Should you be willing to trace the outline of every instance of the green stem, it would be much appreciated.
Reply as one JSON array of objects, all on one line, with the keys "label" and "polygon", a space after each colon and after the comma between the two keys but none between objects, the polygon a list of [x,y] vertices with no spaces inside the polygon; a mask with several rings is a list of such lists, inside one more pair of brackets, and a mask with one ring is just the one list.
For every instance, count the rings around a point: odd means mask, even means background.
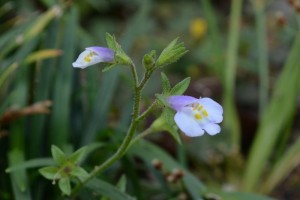
[{"label": "green stem", "polygon": [[138,89],[141,90],[143,89],[147,81],[148,81],[154,70],[148,70],[150,71],[147,70],[144,75],[143,79],[142,79],[140,84],[138,85]]},{"label": "green stem", "polygon": [[131,141],[130,146],[131,146],[139,140],[145,137],[153,132],[153,128],[151,126],[138,135]]},{"label": "green stem", "polygon": [[148,109],[144,111],[136,120],[136,121],[140,121],[144,119],[152,110],[157,104],[158,101],[156,100],[147,108]]},{"label": "green stem", "polygon": [[137,88],[139,84],[138,77],[135,65],[132,63],[130,66],[131,71],[134,81],[135,91],[136,89]]},{"label": "green stem", "polygon": [[[127,132],[126,136],[118,149],[115,154],[114,154],[93,171],[83,182],[75,187],[72,193],[72,196],[75,196],[82,186],[95,177],[101,173],[109,167],[123,156],[131,146],[136,129],[140,120],[136,119],[141,119],[139,116],[140,103],[141,97],[141,92],[149,79],[153,71],[146,71],[142,80],[139,84],[137,73],[134,64],[131,65],[130,66],[131,70],[134,81],[134,92],[135,94],[134,98],[133,113],[131,123]],[[150,109],[148,109],[140,116],[145,117],[150,111],[154,105]]]}]

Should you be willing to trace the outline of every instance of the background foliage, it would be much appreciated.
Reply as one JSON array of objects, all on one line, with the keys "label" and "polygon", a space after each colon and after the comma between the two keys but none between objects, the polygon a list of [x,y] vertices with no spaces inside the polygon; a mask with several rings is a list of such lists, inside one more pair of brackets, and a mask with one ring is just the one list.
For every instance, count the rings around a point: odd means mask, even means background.
[{"label": "background foliage", "polygon": [[[270,199],[266,196],[282,199],[300,199],[298,189],[300,182],[298,165],[300,161],[298,154],[300,147],[299,133],[300,43],[299,26],[300,2],[295,0],[285,1],[238,0],[230,1],[204,0],[170,1],[106,0],[68,1],[44,0],[28,1],[17,0],[2,2],[0,6],[0,160],[0,199],[62,199],[59,189],[39,174],[37,168],[53,164],[50,148],[53,143],[69,154],[84,145],[88,145],[88,152],[81,166],[90,171],[114,152],[123,139],[130,121],[132,102],[131,82],[128,69],[120,66],[102,74],[102,65],[81,70],[72,68],[71,64],[79,53],[87,46],[105,46],[105,32],[113,33],[126,52],[136,63],[140,74],[142,70],[141,57],[155,48],[159,53],[173,38],[179,37],[190,51],[181,60],[164,69],[173,86],[187,76],[191,77],[191,83],[185,95],[211,97],[222,103],[225,111],[222,132],[214,137],[187,138],[181,135],[182,144],[178,144],[168,132],[159,132],[134,145],[126,156],[98,178],[91,181],[79,194],[79,199],[182,199]],[[147,86],[143,98],[143,110],[155,99],[155,93],[161,93],[161,76],[157,72]],[[168,175],[175,169],[184,170],[184,177],[177,182],[168,181]],[[138,130],[142,132],[158,116],[159,112],[144,120]],[[163,170],[157,170],[152,163],[157,159],[163,162]]]}]

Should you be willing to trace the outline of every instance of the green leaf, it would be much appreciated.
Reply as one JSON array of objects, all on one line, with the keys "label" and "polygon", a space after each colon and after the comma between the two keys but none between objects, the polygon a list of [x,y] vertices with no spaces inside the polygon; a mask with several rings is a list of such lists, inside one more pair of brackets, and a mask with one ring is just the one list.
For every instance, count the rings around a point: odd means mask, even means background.
[{"label": "green leaf", "polygon": [[295,167],[299,165],[300,161],[300,155],[299,157],[300,147],[300,138],[298,138],[286,151],[278,160],[273,166],[273,168],[270,173],[268,177],[265,179],[260,187],[260,191],[263,193],[269,193],[282,181],[288,176]]},{"label": "green leaf", "polygon": [[16,170],[22,169],[33,168],[37,167],[53,165],[55,164],[52,158],[37,158],[39,159],[34,159],[26,161],[17,165],[11,166],[4,171],[7,173],[8,173],[12,172]]},{"label": "green leaf", "polygon": [[59,186],[60,190],[64,193],[62,194],[70,195],[71,193],[71,187],[70,180],[67,176],[66,178],[61,178],[59,181]]},{"label": "green leaf", "polygon": [[119,191],[125,192],[126,190],[127,180],[126,175],[122,175],[117,184],[117,187],[121,190]]},{"label": "green leaf", "polygon": [[58,148],[57,146],[53,145],[51,145],[51,150],[52,156],[55,162],[59,165],[63,165],[67,160],[66,156],[63,151]]},{"label": "green leaf", "polygon": [[46,167],[42,168],[38,170],[40,174],[46,178],[46,179],[53,180],[61,178],[60,174],[58,173],[59,169],[58,167]]},{"label": "green leaf", "polygon": [[68,67],[74,60],[75,53],[74,49],[76,48],[77,38],[76,33],[78,29],[78,8],[75,6],[73,6],[63,15],[64,19],[60,25],[61,30],[58,35],[61,40],[61,42],[58,48],[63,51],[63,55],[55,63],[55,71],[59,71],[59,73],[55,73],[55,78],[51,88],[51,99],[55,102],[52,107],[51,112],[49,128],[49,140],[50,144],[55,144],[61,147],[67,143],[68,143],[68,138],[71,131],[71,127],[69,123],[71,115],[71,107],[69,103],[72,101],[72,86],[73,74],[75,71],[72,67]]},{"label": "green leaf", "polygon": [[186,78],[180,82],[178,83],[171,89],[170,94],[171,95],[181,95],[185,92],[188,87],[190,83],[191,78],[189,77]]},{"label": "green leaf", "polygon": [[82,181],[86,179],[89,175],[88,172],[86,172],[83,168],[79,167],[75,167],[71,172],[70,174],[78,178]]},{"label": "green leaf", "polygon": [[[31,197],[30,190],[27,188],[30,188],[29,183],[27,179],[27,175],[25,170],[24,169],[22,170],[17,170],[11,173],[10,174],[10,179],[12,187],[13,196],[12,198],[16,200],[29,200],[33,199]],[[8,153],[8,157],[9,165],[11,166],[15,166],[24,162],[24,156],[23,154],[24,152],[16,148],[15,148]],[[5,177],[0,177],[3,178]]]},{"label": "green leaf", "polygon": [[273,97],[269,103],[267,108],[264,109],[264,113],[260,121],[260,125],[258,128],[255,139],[251,147],[244,176],[244,189],[247,191],[252,191],[260,187],[259,181],[262,181],[262,174],[266,169],[269,160],[273,155],[277,143],[282,135],[284,129],[292,118],[295,112],[300,88],[300,69],[298,64],[300,61],[300,35],[298,34],[295,39],[293,46],[285,63],[284,67],[276,84],[274,87]]},{"label": "green leaf", "polygon": [[[275,200],[272,198],[256,194],[241,192],[213,192],[216,193],[216,196],[219,196],[220,199],[229,200]],[[205,195],[208,196],[208,194]]]},{"label": "green leaf", "polygon": [[106,197],[108,197],[113,200],[133,200],[134,198],[130,196],[116,187],[108,183],[98,179],[94,178],[85,185],[87,187],[91,189],[94,193],[102,195]]},{"label": "green leaf", "polygon": [[163,161],[163,165],[165,170],[170,171],[176,168],[180,169],[184,171],[183,182],[184,185],[187,190],[190,194],[192,198],[190,199],[202,199],[202,197],[205,193],[206,192],[206,188],[195,176],[185,169],[176,161],[169,155],[167,153],[157,146],[151,143],[144,140],[139,141],[141,142],[134,144],[129,151],[129,155],[137,156],[146,162],[150,164],[151,163],[153,159],[158,159],[162,161]]},{"label": "green leaf", "polygon": [[162,52],[156,62],[157,67],[162,67],[170,64],[177,61],[179,59],[185,54],[188,52],[185,47],[183,43],[181,43],[177,44],[178,38],[177,38],[170,42],[169,44]]},{"label": "green leaf", "polygon": [[170,83],[166,75],[162,72],[161,71],[162,84],[163,94],[165,94],[169,92],[170,91],[171,87]]},{"label": "green leaf", "polygon": [[80,162],[81,160],[85,155],[87,148],[85,145],[84,147],[82,147],[73,153],[71,155],[68,160],[73,163],[75,164],[76,162],[76,164]]}]

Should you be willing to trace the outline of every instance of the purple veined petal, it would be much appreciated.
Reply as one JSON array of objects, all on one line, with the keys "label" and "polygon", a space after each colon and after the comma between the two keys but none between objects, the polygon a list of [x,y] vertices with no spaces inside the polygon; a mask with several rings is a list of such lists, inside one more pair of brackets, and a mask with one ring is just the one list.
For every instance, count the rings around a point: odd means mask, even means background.
[{"label": "purple veined petal", "polygon": [[208,114],[208,118],[211,122],[215,123],[219,123],[222,122],[223,118],[223,110],[222,106],[213,100],[209,98],[202,98],[197,101],[202,105],[203,105],[206,110]]},{"label": "purple veined petal", "polygon": [[102,60],[102,62],[112,62],[114,59],[114,54],[113,50],[109,49],[110,48],[102,47],[95,46],[93,47],[87,47],[86,50],[90,50],[93,51],[98,54],[99,58],[100,56]]},{"label": "purple veined petal", "polygon": [[174,117],[174,119],[177,125],[182,132],[184,132],[187,136],[192,137],[200,136],[204,134],[204,131],[200,126],[195,120],[192,116],[190,116],[185,113],[181,112],[177,112]]},{"label": "purple veined petal", "polygon": [[193,103],[198,101],[198,99],[190,96],[180,95],[176,96],[172,96],[168,97],[168,99],[167,100],[170,105],[174,110],[179,111],[185,106]]},{"label": "purple veined petal", "polygon": [[77,68],[81,68],[83,69],[89,66],[102,62],[109,62],[113,61],[114,57],[114,52],[111,50],[107,48],[101,47],[89,47],[79,55],[76,61],[72,63],[73,67]]},{"label": "purple veined petal", "polygon": [[208,123],[203,126],[203,127],[206,132],[210,135],[215,135],[219,133],[220,133],[221,129],[219,125],[217,124],[212,123]]}]

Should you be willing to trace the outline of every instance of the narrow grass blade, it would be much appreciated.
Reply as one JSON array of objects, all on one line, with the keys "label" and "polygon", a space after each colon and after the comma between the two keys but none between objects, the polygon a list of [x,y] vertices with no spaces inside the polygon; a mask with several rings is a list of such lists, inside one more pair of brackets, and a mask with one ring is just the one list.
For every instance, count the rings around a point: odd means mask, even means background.
[{"label": "narrow grass blade", "polygon": [[[34,103],[35,102],[50,99],[50,95],[52,87],[52,85],[54,82],[52,78],[55,68],[56,59],[48,59],[50,60],[45,60],[41,62],[41,64],[37,66],[35,74],[36,76],[36,81],[34,86],[35,90],[33,98]],[[31,123],[30,130],[30,141],[31,145],[29,147],[30,157],[39,157],[43,151],[43,147],[45,146],[45,142],[43,139],[48,133],[46,130],[47,120],[48,116],[41,115],[39,116],[32,116],[30,122]],[[42,42],[42,46],[45,48],[56,48],[58,36],[61,32],[57,30],[59,30],[59,21],[54,19],[49,25],[45,33],[47,37]]]},{"label": "narrow grass blade", "polygon": [[125,193],[126,192],[122,192],[121,190],[114,186],[108,183],[98,179],[93,179],[86,184],[86,187],[91,188],[94,193],[102,195],[111,199],[118,200],[132,200],[133,198]]},{"label": "narrow grass blade", "polygon": [[[31,198],[29,190],[29,185],[27,181],[26,172],[23,170],[19,170],[12,172],[10,175],[13,191],[14,195],[14,199],[19,200],[30,200]],[[8,155],[10,167],[21,163],[24,161],[24,155],[22,151],[15,149],[11,151],[10,151]]]},{"label": "narrow grass blade", "polygon": [[240,137],[240,126],[235,105],[235,97],[234,93],[235,87],[235,79],[237,67],[237,60],[239,39],[240,25],[242,6],[242,0],[236,0],[231,2],[230,24],[229,25],[228,47],[227,52],[225,64],[225,86],[224,91],[225,89],[224,95],[225,93],[224,100],[224,124],[226,132],[230,133],[232,149],[237,152],[239,151]]},{"label": "narrow grass blade", "polygon": [[158,159],[162,161],[163,165],[166,170],[171,170],[175,168],[181,169],[185,172],[184,173],[183,181],[186,187],[193,199],[198,199],[202,197],[206,191],[206,187],[189,172],[185,169],[165,152],[155,145],[145,141],[139,141],[141,142],[137,143],[130,149],[129,154],[132,155],[137,156],[143,160],[148,163],[151,163],[153,159]]},{"label": "narrow grass blade", "polygon": [[224,77],[224,69],[223,65],[224,61],[224,49],[222,45],[222,41],[221,32],[218,27],[219,27],[217,19],[216,13],[214,10],[210,0],[202,0],[202,4],[204,13],[207,20],[208,28],[209,35],[208,36],[212,46],[213,46],[213,51],[215,56],[214,58],[215,62],[214,69],[219,77],[219,78],[223,79]]},{"label": "narrow grass blade", "polygon": [[8,53],[16,47],[23,44],[28,41],[39,35],[44,29],[52,19],[60,15],[61,13],[62,12],[60,7],[56,6],[55,6],[51,8],[46,12],[37,17],[36,20],[31,27],[24,32],[24,34],[19,35],[20,40],[15,40],[11,43],[9,43],[7,47],[0,53],[0,58],[7,54]]},{"label": "narrow grass blade", "polygon": [[260,0],[253,0],[253,5],[255,13],[256,28],[257,40],[257,48],[259,78],[260,82],[259,91],[259,110],[260,116],[262,115],[263,111],[266,106],[268,101],[269,77],[268,61],[267,38],[267,32],[266,28],[267,28],[265,11],[266,1]]},{"label": "narrow grass blade", "polygon": [[300,161],[300,155],[299,157],[300,147],[300,138],[297,139],[297,140],[287,151],[275,164],[267,179],[263,182],[261,187],[260,188],[260,192],[265,193],[269,193],[282,181],[283,181],[294,168],[299,165]]},{"label": "narrow grass blade", "polygon": [[277,82],[273,96],[269,105],[266,109],[263,116],[255,138],[255,140],[251,148],[248,160],[244,177],[244,189],[247,191],[254,191],[257,187],[262,173],[272,153],[275,144],[283,130],[293,114],[296,104],[297,95],[299,94],[300,80],[300,69],[298,64],[300,63],[300,34],[298,33],[293,44],[293,46],[285,63],[283,70],[279,79]]},{"label": "narrow grass blade", "polygon": [[54,86],[53,103],[53,109],[51,117],[51,130],[50,141],[51,143],[61,147],[63,145],[67,143],[69,137],[70,131],[70,107],[72,83],[73,72],[74,70],[71,65],[74,60],[74,53],[76,38],[75,32],[76,33],[78,18],[78,12],[76,7],[72,7],[69,13],[65,17],[64,35],[63,37],[62,50],[64,54],[59,60],[57,66],[56,70],[56,74]]}]

